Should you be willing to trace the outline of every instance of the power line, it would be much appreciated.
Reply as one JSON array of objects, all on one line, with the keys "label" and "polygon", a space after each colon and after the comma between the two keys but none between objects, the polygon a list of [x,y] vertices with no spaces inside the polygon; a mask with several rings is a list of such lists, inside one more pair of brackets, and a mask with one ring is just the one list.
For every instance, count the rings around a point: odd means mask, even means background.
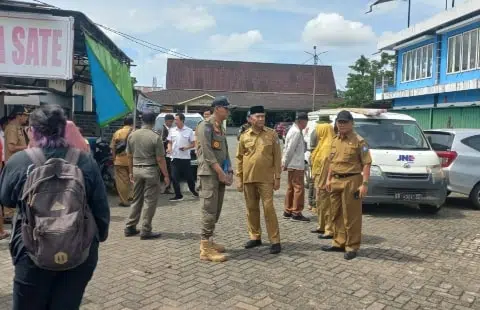
[{"label": "power line", "polygon": [[177,52],[172,50],[144,40],[138,38],[119,31],[98,23],[94,24],[106,30],[116,34],[131,41],[143,46],[159,52],[182,58],[186,58],[193,59],[193,57],[187,55],[182,53]]},{"label": "power line", "polygon": [[[172,50],[150,42],[141,39],[127,34],[98,23],[94,23],[95,25],[100,27],[106,30],[116,34],[126,39],[145,47],[155,51],[181,58],[186,58],[193,59],[193,57]],[[57,9],[61,9],[61,8],[42,1],[36,0],[32,0],[45,6],[51,7]]]}]

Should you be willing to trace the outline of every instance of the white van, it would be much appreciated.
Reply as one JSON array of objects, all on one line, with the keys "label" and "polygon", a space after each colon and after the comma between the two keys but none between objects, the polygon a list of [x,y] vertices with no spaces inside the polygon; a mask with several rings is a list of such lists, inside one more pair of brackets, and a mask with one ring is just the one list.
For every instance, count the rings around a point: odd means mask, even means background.
[{"label": "white van", "polygon": [[[388,112],[382,109],[353,109],[347,109],[353,114],[355,131],[367,141],[373,161],[372,163],[368,194],[364,200],[366,204],[413,204],[418,205],[424,211],[431,213],[437,213],[446,200],[446,183],[438,156],[431,147],[415,119],[407,115]],[[319,116],[329,116],[333,126],[337,115],[342,109],[327,109],[308,113],[309,121],[304,133],[307,149],[310,149],[310,133],[315,129]],[[308,167],[310,167],[310,152],[306,152],[305,157]]]}]

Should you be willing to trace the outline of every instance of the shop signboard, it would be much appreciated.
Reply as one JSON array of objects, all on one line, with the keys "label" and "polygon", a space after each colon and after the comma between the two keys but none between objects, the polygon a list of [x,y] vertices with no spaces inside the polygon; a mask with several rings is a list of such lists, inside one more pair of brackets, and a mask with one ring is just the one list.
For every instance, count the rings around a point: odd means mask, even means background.
[{"label": "shop signboard", "polygon": [[74,17],[63,17],[41,14],[30,14],[0,11],[0,76],[21,77],[29,77],[47,79],[60,79],[67,80],[72,79],[73,69]]}]

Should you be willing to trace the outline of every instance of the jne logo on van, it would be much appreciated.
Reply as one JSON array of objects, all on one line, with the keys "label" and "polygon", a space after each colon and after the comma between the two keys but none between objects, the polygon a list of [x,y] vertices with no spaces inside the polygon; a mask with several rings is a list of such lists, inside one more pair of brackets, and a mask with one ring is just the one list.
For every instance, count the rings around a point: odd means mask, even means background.
[{"label": "jne logo on van", "polygon": [[399,155],[398,159],[397,160],[397,161],[410,162],[414,162],[415,160],[415,156],[411,155]]}]

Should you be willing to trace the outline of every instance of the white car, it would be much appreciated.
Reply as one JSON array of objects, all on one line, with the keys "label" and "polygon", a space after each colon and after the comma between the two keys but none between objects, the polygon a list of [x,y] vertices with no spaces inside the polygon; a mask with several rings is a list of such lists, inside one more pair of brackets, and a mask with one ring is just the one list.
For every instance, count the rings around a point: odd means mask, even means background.
[{"label": "white car", "polygon": [[[199,122],[203,120],[203,116],[198,113],[183,113],[185,116],[185,120],[184,124],[188,127],[195,131],[197,126]],[[154,129],[155,131],[160,132],[162,131],[164,122],[164,119],[167,114],[170,114],[175,116],[176,112],[171,112],[173,113],[162,113],[157,116]],[[195,179],[196,177],[196,172],[198,164],[197,157],[195,151],[196,150],[191,150],[191,166],[193,167],[194,173]]]},{"label": "white car", "polygon": [[[369,181],[369,191],[363,202],[369,204],[414,204],[419,206],[424,212],[437,213],[446,200],[446,181],[438,156],[431,147],[415,119],[407,115],[389,112],[379,109],[347,109],[353,114],[355,131],[367,141],[372,159],[371,173]],[[317,119],[321,116],[329,115],[333,126],[336,116],[342,109],[327,109],[309,113],[309,122],[304,132],[305,142],[310,145],[310,132],[315,129]],[[310,167],[309,158],[309,154],[306,154],[306,161]]]}]

